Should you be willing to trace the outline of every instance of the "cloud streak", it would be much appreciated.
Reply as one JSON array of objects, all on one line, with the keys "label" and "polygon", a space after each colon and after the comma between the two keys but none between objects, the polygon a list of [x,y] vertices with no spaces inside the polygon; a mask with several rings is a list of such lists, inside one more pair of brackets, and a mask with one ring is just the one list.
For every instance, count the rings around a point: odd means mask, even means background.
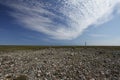
[{"label": "cloud streak", "polygon": [[109,35],[101,34],[91,34],[88,36],[93,37],[99,37],[97,38],[102,37],[109,37]]},{"label": "cloud streak", "polygon": [[120,2],[120,0],[48,0],[50,1],[42,0],[20,0],[6,1],[6,3],[3,3],[4,0],[1,0],[0,3],[4,4],[10,7],[16,11],[10,13],[15,18],[16,18],[18,22],[22,24],[24,27],[49,35],[50,37],[54,39],[65,40],[71,40],[76,38],[82,34],[84,30],[88,28],[90,25],[97,24],[102,24],[105,22],[110,20],[115,6]]}]

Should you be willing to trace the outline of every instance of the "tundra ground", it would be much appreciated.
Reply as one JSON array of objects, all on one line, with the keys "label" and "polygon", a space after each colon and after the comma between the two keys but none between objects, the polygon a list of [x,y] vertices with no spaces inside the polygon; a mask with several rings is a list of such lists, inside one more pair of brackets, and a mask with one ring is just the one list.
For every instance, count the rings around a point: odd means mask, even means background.
[{"label": "tundra ground", "polygon": [[61,47],[57,48],[53,47],[47,47],[45,48],[39,48],[21,49],[13,48],[11,49],[0,49],[0,80],[120,80],[120,50],[118,49],[107,48],[101,47],[103,48],[95,47]]}]

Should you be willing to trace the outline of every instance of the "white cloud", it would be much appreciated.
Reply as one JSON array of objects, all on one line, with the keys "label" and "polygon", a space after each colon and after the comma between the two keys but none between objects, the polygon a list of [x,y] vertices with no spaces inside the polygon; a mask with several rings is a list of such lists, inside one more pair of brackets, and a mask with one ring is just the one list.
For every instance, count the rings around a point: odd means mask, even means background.
[{"label": "white cloud", "polygon": [[[112,17],[112,13],[116,4],[120,2],[120,0],[56,0],[52,2],[51,1],[45,2],[41,0],[25,0],[27,1],[21,0],[13,0],[13,2],[11,1],[6,2],[5,5],[7,5],[16,10],[16,12],[11,12],[11,15],[14,17],[26,27],[33,30],[49,35],[51,38],[63,40],[70,40],[76,38],[81,35],[83,31],[91,25],[94,24],[102,24],[107,21],[109,21]],[[2,1],[1,2],[2,4]]]},{"label": "white cloud", "polygon": [[101,34],[91,34],[88,36],[95,37],[109,37],[109,35]]}]

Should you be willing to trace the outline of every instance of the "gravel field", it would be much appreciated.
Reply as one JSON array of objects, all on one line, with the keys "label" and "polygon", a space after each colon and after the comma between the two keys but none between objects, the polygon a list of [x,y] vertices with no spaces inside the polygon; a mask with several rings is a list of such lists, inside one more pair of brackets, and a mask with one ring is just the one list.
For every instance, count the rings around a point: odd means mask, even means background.
[{"label": "gravel field", "polygon": [[47,48],[43,49],[39,49],[23,50],[3,51],[1,49],[0,54],[0,80],[120,80],[120,50],[96,48]]}]

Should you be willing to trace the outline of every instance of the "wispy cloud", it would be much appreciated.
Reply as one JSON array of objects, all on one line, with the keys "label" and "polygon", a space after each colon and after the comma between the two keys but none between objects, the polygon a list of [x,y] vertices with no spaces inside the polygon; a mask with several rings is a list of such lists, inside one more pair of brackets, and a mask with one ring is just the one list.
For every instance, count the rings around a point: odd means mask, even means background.
[{"label": "wispy cloud", "polygon": [[120,14],[120,5],[117,10],[117,14]]},{"label": "wispy cloud", "polygon": [[91,25],[96,24],[101,24],[105,22],[110,20],[115,6],[120,2],[120,0],[53,0],[55,1],[50,0],[46,2],[43,0],[20,0],[6,1],[6,3],[3,3],[4,1],[5,0],[1,0],[0,2],[12,8],[16,11],[15,12],[11,12],[11,15],[19,21],[23,26],[36,31],[41,32],[50,36],[51,38],[63,40],[70,40],[76,38],[81,35],[83,31]]},{"label": "wispy cloud", "polygon": [[109,35],[101,34],[91,34],[88,36],[95,37],[109,37]]}]

